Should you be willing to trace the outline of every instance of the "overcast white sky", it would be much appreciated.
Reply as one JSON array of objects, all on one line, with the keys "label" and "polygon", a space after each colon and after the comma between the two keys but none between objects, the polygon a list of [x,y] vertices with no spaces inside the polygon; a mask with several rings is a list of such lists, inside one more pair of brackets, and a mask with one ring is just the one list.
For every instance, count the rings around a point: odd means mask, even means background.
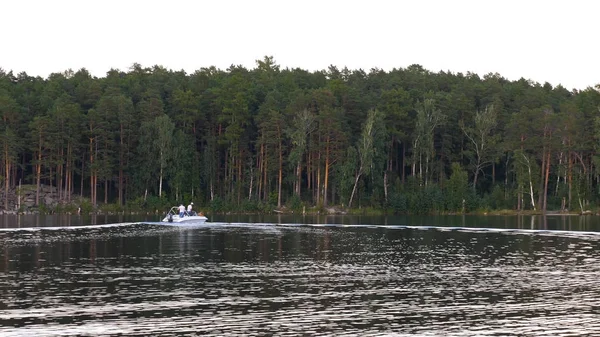
[{"label": "overcast white sky", "polygon": [[0,3],[1,16],[0,68],[46,77],[51,73],[86,67],[94,76],[103,77],[110,68],[126,70],[135,62],[147,67],[158,64],[170,69],[190,71],[213,65],[224,70],[232,64],[254,68],[256,60],[270,54],[281,67],[300,68],[312,71],[325,69],[330,65],[367,70],[377,67],[385,70],[419,64],[432,71],[473,72],[481,75],[496,72],[512,81],[522,77],[541,83],[561,84],[569,89],[582,89],[600,83],[599,29],[600,2],[592,0],[549,1],[527,0],[395,0],[338,1],[334,0],[252,0],[168,1],[106,0],[7,0]]}]

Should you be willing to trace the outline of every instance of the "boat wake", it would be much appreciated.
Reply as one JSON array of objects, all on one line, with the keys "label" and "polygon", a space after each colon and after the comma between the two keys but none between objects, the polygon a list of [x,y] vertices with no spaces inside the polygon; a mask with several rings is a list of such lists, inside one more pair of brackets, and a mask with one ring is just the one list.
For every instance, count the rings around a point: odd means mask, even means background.
[{"label": "boat wake", "polygon": [[129,222],[127,223],[119,223],[105,224],[87,225],[65,226],[49,226],[27,227],[1,228],[0,227],[0,232],[6,232],[29,231],[45,231],[68,230],[95,229],[108,228],[128,226],[139,224],[139,222]]},{"label": "boat wake", "polygon": [[186,230],[202,230],[219,231],[236,230],[242,228],[270,232],[274,231],[279,232],[283,229],[295,230],[299,228],[312,229],[332,229],[336,228],[386,230],[432,231],[449,232],[463,232],[485,234],[495,233],[505,235],[550,236],[576,238],[590,240],[600,240],[600,232],[588,231],[540,229],[467,227],[432,226],[422,225],[395,225],[373,224],[315,224],[293,223],[262,223],[220,222],[201,222],[197,223],[191,222],[180,223],[158,222],[128,222],[123,223],[65,226],[0,228],[0,245],[10,245],[37,244],[41,242],[84,240],[89,239],[106,239],[112,237],[145,236],[152,236],[167,232]]}]

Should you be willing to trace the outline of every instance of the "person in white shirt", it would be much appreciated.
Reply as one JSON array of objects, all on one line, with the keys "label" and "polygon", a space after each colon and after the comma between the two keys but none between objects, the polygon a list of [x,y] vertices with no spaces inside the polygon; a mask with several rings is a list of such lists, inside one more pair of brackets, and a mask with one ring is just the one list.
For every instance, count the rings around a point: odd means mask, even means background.
[{"label": "person in white shirt", "polygon": [[182,218],[184,217],[185,211],[185,206],[182,204],[180,204],[179,209],[179,217]]},{"label": "person in white shirt", "polygon": [[188,215],[192,215],[192,211],[193,203],[192,201],[187,207],[187,211]]}]

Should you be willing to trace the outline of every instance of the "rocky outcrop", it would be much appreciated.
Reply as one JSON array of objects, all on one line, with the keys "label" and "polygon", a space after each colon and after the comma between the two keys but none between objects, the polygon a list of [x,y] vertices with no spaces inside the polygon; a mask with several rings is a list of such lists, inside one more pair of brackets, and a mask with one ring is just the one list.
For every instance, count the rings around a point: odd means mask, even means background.
[{"label": "rocky outcrop", "polygon": [[[29,210],[36,207],[35,203],[36,199],[36,185],[23,185],[20,187],[9,189],[7,201],[8,205],[4,205],[5,189],[0,190],[0,204],[4,207],[0,207],[6,212],[10,212],[22,210]],[[58,190],[55,186],[41,185],[40,188],[40,192],[39,201],[40,205],[44,205],[51,209],[59,204]]]}]

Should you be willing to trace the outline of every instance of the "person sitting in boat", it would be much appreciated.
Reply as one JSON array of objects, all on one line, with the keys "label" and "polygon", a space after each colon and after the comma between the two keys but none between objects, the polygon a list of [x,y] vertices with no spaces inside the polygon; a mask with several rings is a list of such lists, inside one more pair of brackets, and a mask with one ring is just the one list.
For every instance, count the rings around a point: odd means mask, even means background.
[{"label": "person sitting in boat", "polygon": [[193,202],[189,202],[191,203],[187,206],[187,212],[189,216],[195,215],[193,211],[192,212]]},{"label": "person sitting in boat", "polygon": [[180,204],[179,209],[179,217],[182,218],[184,217],[185,211],[185,206],[182,204]]}]

